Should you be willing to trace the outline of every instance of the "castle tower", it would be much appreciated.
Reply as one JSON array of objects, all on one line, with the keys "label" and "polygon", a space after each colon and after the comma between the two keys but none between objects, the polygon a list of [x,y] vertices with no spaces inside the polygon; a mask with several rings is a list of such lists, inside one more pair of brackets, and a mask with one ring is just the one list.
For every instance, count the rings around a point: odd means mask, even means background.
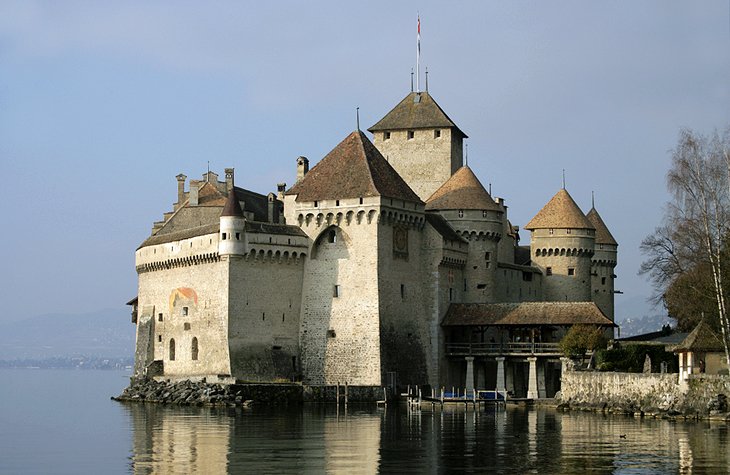
[{"label": "castle tower", "polygon": [[493,302],[496,298],[496,272],[498,257],[498,244],[503,234],[505,209],[493,199],[469,167],[463,166],[444,183],[426,202],[426,210],[437,212],[450,223],[456,232],[469,242],[469,250],[464,273],[464,303]]},{"label": "castle tower", "polygon": [[297,223],[309,237],[311,248],[305,267],[300,318],[300,336],[302,371],[308,384],[382,385],[387,373],[397,373],[402,384],[426,380],[426,362],[424,346],[430,343],[420,317],[423,299],[417,279],[421,243],[419,237],[424,221],[424,204],[361,131],[355,131],[348,136],[297,182],[285,195],[286,223]]},{"label": "castle tower", "polygon": [[591,301],[591,270],[595,244],[595,229],[592,223],[588,220],[564,187],[539,211],[525,227],[531,231],[531,248],[532,262],[544,270],[544,296],[547,301]]},{"label": "castle tower", "polygon": [[617,250],[618,244],[610,232],[597,210],[593,207],[586,216],[593,225],[595,229],[595,253],[592,259],[591,287],[593,300],[604,313],[613,321],[614,319],[614,291],[615,267],[617,264]]},{"label": "castle tower", "polygon": [[444,112],[427,92],[411,92],[402,101],[377,123],[368,129],[374,136],[374,145],[422,200],[426,200],[463,165],[463,139],[468,138]]},{"label": "castle tower", "polygon": [[241,256],[246,253],[246,249],[244,236],[245,226],[245,220],[242,209],[234,188],[231,187],[220,217],[220,230],[218,250],[220,256]]}]

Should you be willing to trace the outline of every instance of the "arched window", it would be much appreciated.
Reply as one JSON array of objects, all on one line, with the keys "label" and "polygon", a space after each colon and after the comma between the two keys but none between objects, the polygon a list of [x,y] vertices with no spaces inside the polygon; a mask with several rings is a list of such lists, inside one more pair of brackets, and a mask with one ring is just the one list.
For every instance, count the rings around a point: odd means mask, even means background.
[{"label": "arched window", "polygon": [[193,337],[191,347],[192,360],[198,360],[198,351],[199,353],[198,341],[197,337]]},{"label": "arched window", "polygon": [[173,339],[171,339],[169,345],[169,357],[170,361],[174,361],[175,359],[175,340]]}]

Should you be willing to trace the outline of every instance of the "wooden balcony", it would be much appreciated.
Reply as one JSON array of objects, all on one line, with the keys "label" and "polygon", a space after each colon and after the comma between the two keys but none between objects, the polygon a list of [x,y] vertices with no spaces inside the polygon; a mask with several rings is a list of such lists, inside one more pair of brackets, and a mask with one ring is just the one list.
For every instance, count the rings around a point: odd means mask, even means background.
[{"label": "wooden balcony", "polygon": [[446,356],[529,356],[533,355],[562,357],[562,353],[557,343],[508,342],[510,343],[446,343]]}]

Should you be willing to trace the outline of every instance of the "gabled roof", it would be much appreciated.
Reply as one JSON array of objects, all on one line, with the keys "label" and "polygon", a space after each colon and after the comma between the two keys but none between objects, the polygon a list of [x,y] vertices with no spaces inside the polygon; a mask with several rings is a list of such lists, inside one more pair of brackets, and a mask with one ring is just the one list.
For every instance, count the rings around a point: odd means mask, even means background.
[{"label": "gabled roof", "polygon": [[695,352],[702,351],[719,352],[724,351],[724,347],[722,341],[703,319],[682,342],[674,348],[674,352],[689,351]]},{"label": "gabled roof", "polygon": [[411,202],[422,203],[422,201],[361,131],[355,131],[350,134],[318,163],[296,184],[285,193],[289,195],[297,195],[296,202],[331,199],[342,199],[377,196],[399,199]]},{"label": "gabled roof", "polygon": [[530,230],[536,229],[555,228],[590,229],[594,229],[593,225],[586,217],[567,191],[563,188],[558,191],[553,197],[532,219],[524,228]]},{"label": "gabled roof", "polygon": [[595,236],[595,244],[608,244],[617,246],[618,244],[608,229],[597,210],[593,207],[588,213],[586,217],[593,225],[596,231]]},{"label": "gabled roof", "polygon": [[442,322],[442,326],[483,326],[487,325],[506,326],[528,326],[551,325],[564,326],[576,324],[587,324],[614,328],[615,324],[592,302],[524,302],[522,303],[473,304],[451,304]]},{"label": "gabled roof", "polygon": [[429,210],[477,209],[499,211],[503,212],[504,210],[500,205],[495,202],[473,172],[468,166],[462,166],[440,187],[426,200],[426,209]]},{"label": "gabled roof", "polygon": [[239,200],[236,193],[229,193],[222,210],[221,217],[243,217],[243,212],[241,208]]},{"label": "gabled roof", "polygon": [[393,130],[433,128],[453,128],[466,139],[467,137],[446,114],[430,95],[428,92],[411,92],[383,118],[367,130],[371,132],[386,130]]}]

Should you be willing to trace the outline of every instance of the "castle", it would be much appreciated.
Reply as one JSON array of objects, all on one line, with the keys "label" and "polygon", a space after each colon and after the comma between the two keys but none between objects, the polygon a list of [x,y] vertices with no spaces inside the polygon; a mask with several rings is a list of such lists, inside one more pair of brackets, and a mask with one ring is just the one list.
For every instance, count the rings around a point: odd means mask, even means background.
[{"label": "castle", "polygon": [[135,253],[139,295],[131,301],[137,332],[135,375],[168,379],[206,379],[210,381],[299,381],[313,385],[345,384],[367,386],[421,384],[505,390],[523,398],[549,397],[559,389],[560,355],[557,343],[570,326],[581,323],[613,330],[614,271],[618,245],[594,207],[585,215],[565,189],[560,189],[525,227],[531,233],[530,246],[520,246],[519,228],[510,223],[504,199],[494,199],[463,160],[464,134],[427,92],[411,92],[371,129],[373,142],[360,129],[350,134],[310,170],[308,158],[298,157],[296,183],[289,189],[280,183],[276,194],[263,195],[234,186],[234,169],[226,168],[223,182],[212,171],[186,185],[187,176],[177,175],[177,201]]}]

